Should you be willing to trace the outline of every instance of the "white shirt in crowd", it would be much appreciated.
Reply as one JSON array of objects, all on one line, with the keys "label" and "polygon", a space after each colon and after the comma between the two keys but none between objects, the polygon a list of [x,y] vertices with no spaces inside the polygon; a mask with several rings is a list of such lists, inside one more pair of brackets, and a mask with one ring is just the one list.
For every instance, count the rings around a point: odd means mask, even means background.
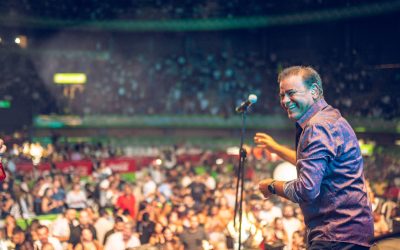
[{"label": "white shirt in crowd", "polygon": [[292,239],[293,233],[301,229],[301,221],[295,217],[291,217],[287,218],[283,217],[282,220],[283,227],[286,232],[288,236],[288,249],[291,249],[292,245]]},{"label": "white shirt in crowd", "polygon": [[100,217],[96,222],[94,225],[94,226],[96,230],[97,238],[99,242],[103,243],[104,237],[107,232],[113,228],[114,224],[112,220],[102,217]]},{"label": "white shirt in crowd", "polygon": [[157,188],[157,187],[156,183],[152,180],[151,179],[147,181],[146,181],[144,185],[143,186],[143,196],[146,197],[150,195],[150,194],[154,194],[156,192]]},{"label": "white shirt in crowd", "polygon": [[123,241],[123,234],[122,232],[118,232],[109,236],[105,245],[104,250],[125,250],[129,248],[137,247],[141,245],[140,241],[136,236],[132,235],[130,239],[126,242]]},{"label": "white shirt in crowd", "polygon": [[[48,242],[53,246],[54,250],[63,250],[63,248],[60,242],[57,238],[53,237],[48,237]],[[36,240],[34,244],[35,248],[36,249],[40,250],[42,249],[42,245],[41,241],[37,240]]]},{"label": "white shirt in crowd", "polygon": [[275,218],[279,218],[282,217],[282,211],[279,207],[273,206],[269,211],[263,210],[262,209],[259,213],[259,220],[263,223],[261,224],[266,224],[270,225],[274,222]]},{"label": "white shirt in crowd", "polygon": [[67,193],[66,199],[66,203],[67,203],[69,208],[80,209],[85,208],[87,203],[87,199],[85,193],[82,191],[76,193],[72,191],[71,191]]},{"label": "white shirt in crowd", "polygon": [[70,230],[69,221],[63,216],[59,216],[52,224],[50,228],[51,234],[52,235],[58,237],[69,237],[70,235]]}]

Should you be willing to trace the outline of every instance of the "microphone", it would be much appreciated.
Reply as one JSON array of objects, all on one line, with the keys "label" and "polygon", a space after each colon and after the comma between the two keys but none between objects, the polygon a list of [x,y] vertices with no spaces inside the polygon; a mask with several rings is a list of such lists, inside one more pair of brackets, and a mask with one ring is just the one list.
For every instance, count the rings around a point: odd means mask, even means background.
[{"label": "microphone", "polygon": [[253,104],[257,102],[257,96],[253,94],[250,94],[248,98],[249,99],[243,102],[237,107],[236,107],[235,111],[239,113],[241,113],[247,111],[248,108]]}]

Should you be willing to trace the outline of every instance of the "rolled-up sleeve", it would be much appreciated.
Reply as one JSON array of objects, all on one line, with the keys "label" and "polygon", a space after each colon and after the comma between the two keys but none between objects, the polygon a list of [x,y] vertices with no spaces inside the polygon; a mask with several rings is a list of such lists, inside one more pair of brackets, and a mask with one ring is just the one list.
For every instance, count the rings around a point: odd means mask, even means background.
[{"label": "rolled-up sleeve", "polygon": [[335,139],[326,125],[322,124],[311,124],[313,125],[306,126],[301,137],[297,158],[296,166],[298,170],[298,179],[285,183],[284,192],[287,198],[296,203],[302,203],[314,200],[319,195],[321,183],[328,166],[329,162],[336,154],[336,146]]}]

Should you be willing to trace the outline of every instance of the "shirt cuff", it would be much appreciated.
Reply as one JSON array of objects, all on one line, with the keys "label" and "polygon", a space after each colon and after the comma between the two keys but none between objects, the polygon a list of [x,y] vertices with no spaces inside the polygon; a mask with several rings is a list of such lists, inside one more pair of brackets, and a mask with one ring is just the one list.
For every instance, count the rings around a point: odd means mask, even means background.
[{"label": "shirt cuff", "polygon": [[295,203],[300,203],[301,201],[300,197],[297,194],[294,188],[294,184],[295,180],[291,180],[293,181],[286,182],[283,189],[285,196],[290,200]]}]

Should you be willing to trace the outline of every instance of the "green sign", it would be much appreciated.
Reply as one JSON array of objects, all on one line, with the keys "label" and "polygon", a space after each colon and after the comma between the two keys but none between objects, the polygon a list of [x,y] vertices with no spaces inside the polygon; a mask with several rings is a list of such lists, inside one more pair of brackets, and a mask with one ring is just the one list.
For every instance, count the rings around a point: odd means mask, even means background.
[{"label": "green sign", "polygon": [[11,102],[6,100],[0,100],[0,108],[7,109],[9,109],[11,106]]}]

